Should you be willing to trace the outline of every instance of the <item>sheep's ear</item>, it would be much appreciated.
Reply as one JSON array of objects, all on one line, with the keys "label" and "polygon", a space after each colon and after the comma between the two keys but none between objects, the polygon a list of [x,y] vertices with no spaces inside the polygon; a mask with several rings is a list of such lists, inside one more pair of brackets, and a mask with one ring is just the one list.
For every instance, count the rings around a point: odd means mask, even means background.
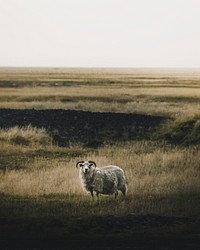
[{"label": "sheep's ear", "polygon": [[84,166],[83,165],[84,161],[78,161],[76,164],[76,168]]},{"label": "sheep's ear", "polygon": [[96,169],[96,163],[93,161],[88,161],[90,164],[91,167],[93,165]]}]

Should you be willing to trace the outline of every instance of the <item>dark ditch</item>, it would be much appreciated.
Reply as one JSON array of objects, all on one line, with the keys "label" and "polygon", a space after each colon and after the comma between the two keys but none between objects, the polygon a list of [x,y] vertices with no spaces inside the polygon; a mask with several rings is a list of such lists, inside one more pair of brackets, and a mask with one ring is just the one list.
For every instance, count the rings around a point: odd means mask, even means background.
[{"label": "dark ditch", "polygon": [[71,143],[80,143],[85,146],[92,147],[97,147],[104,143],[112,143],[118,141],[126,141],[146,139],[152,139],[153,135],[161,124],[167,119],[166,117],[137,114],[94,112],[55,109],[47,110],[40,110],[28,109],[24,110],[12,109],[0,109],[0,128],[8,128],[16,126],[22,127],[30,125],[40,128],[45,128],[52,137],[55,143],[61,146],[67,146]]}]

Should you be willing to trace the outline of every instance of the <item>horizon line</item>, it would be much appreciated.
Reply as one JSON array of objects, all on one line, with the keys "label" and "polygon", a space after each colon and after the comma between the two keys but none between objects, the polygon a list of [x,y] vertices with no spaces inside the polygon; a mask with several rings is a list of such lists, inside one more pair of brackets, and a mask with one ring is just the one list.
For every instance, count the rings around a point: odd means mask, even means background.
[{"label": "horizon line", "polygon": [[60,68],[67,69],[200,69],[200,66],[187,67],[183,66],[175,66],[177,67],[171,66],[162,66],[164,67],[153,66],[149,67],[151,66],[0,66],[0,68],[28,68],[47,68],[52,69],[50,68],[58,69],[62,69]]}]

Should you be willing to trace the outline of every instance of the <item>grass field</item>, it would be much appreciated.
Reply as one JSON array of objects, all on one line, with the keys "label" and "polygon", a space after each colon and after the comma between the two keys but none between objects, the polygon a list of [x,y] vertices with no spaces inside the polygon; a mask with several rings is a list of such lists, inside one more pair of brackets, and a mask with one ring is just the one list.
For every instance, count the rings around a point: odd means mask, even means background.
[{"label": "grass field", "polygon": [[[196,70],[141,70],[125,69],[121,70],[111,69],[5,69],[0,69],[0,108],[23,109],[66,109],[123,113],[138,113],[146,115],[161,115],[167,118],[165,123],[160,124],[151,140],[138,139],[105,143],[95,148],[87,147],[81,143],[71,143],[67,146],[61,147],[55,143],[49,130],[30,125],[23,127],[16,126],[0,129],[0,232],[1,236],[0,243],[3,247],[78,247],[82,246],[105,247],[109,246],[134,247],[170,247],[180,249],[185,246],[189,249],[199,246],[200,240],[200,167],[199,163],[200,155],[199,151],[200,133],[200,72]],[[98,166],[109,164],[115,164],[121,166],[125,171],[128,181],[128,192],[125,202],[120,196],[118,201],[114,201],[113,197],[100,196],[100,202],[93,202],[88,194],[82,190],[78,176],[78,170],[74,167],[79,159],[87,159],[94,160]]]},{"label": "grass field", "polygon": [[112,112],[121,112],[150,114],[169,115],[175,117],[183,117],[188,116],[190,117],[199,116],[200,104],[200,72],[197,70],[159,70],[125,69],[121,70],[107,69],[84,69],[29,69],[0,69],[0,84],[1,88],[0,99],[0,108],[14,108],[59,109],[57,108],[69,109]]}]

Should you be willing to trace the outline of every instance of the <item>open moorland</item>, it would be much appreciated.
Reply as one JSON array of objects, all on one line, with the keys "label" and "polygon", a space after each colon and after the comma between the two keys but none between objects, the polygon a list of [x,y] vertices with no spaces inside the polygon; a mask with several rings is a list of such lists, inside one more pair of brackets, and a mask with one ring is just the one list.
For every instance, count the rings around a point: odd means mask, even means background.
[{"label": "open moorland", "polygon": [[[0,248],[62,248],[121,249],[197,249],[200,245],[200,145],[200,71],[189,69],[155,69],[46,69],[0,68],[0,239]],[[108,164],[116,164],[124,169],[128,182],[127,200],[123,201],[121,195],[116,202],[113,196],[100,196],[99,202],[95,201],[82,189],[79,178],[79,171],[75,166],[77,161],[83,159],[94,160],[99,167]]]}]

